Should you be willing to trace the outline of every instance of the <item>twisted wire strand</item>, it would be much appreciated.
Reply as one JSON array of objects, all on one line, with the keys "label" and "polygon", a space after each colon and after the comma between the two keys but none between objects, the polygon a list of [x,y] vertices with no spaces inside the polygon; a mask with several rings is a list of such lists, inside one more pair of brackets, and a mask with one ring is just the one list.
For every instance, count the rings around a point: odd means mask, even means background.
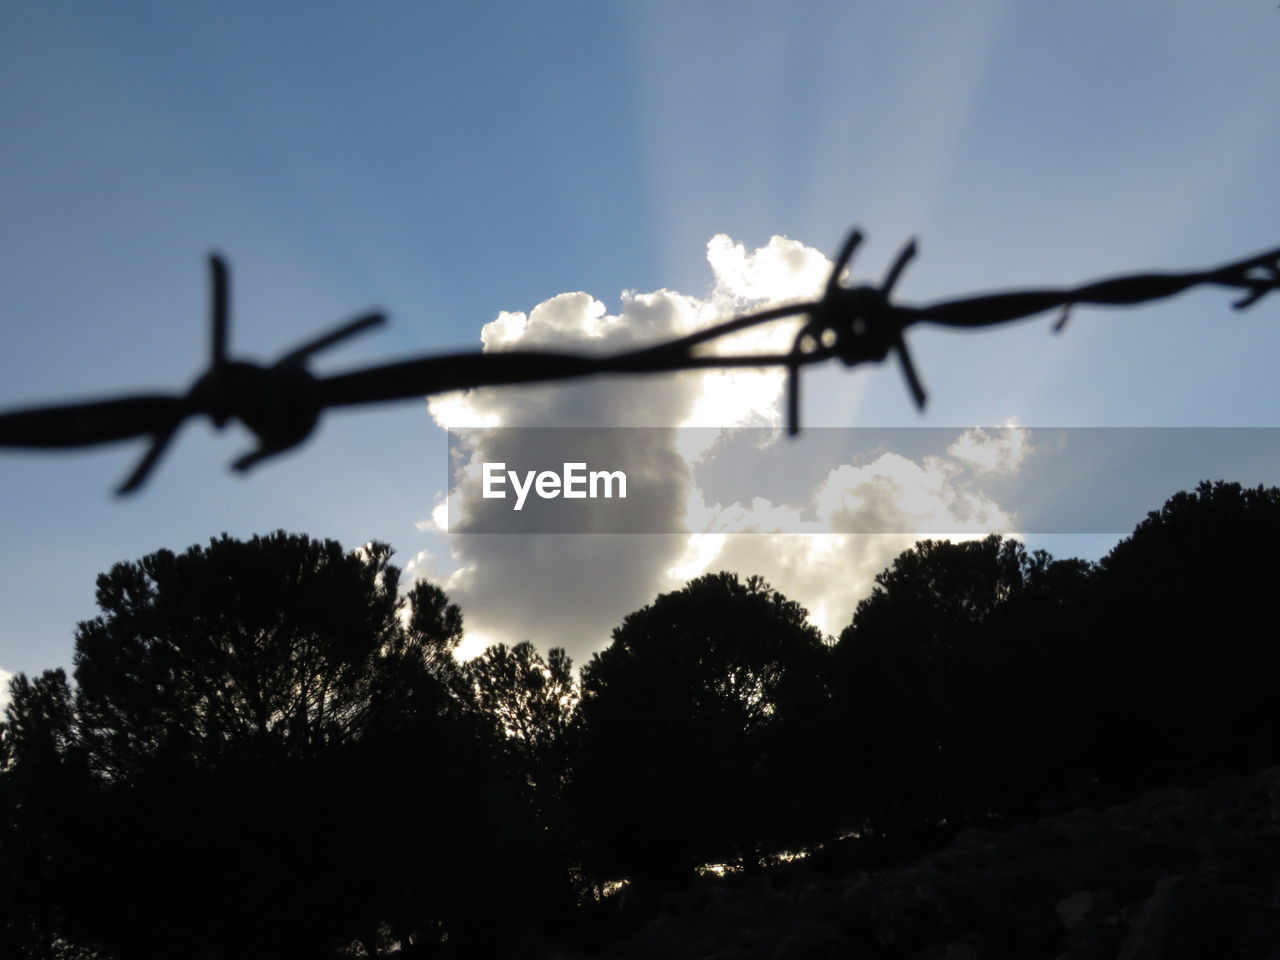
[{"label": "twisted wire strand", "polygon": [[[1174,296],[1201,284],[1242,290],[1234,308],[1246,309],[1280,286],[1280,247],[1207,270],[1120,275],[1072,287],[1027,289],[981,294],[920,305],[893,303],[893,288],[918,251],[914,239],[902,248],[879,286],[845,286],[841,280],[863,238],[855,229],[841,247],[821,298],[751,312],[658,344],[607,355],[525,350],[431,355],[315,378],[305,366],[312,355],[385,322],[381,313],[366,314],[284,353],[273,366],[228,360],[229,273],[224,258],[211,254],[211,364],[185,395],[146,394],[0,412],[0,448],[73,448],[150,435],[152,445],[117,492],[126,494],[141,488],[184,421],[195,415],[207,415],[218,429],[237,419],[255,434],[259,446],[233,462],[234,469],[245,470],[304,441],[312,432],[326,408],[397,401],[459,390],[559,381],[599,375],[652,374],[693,370],[780,367],[788,371],[788,429],[799,432],[799,377],[802,367],[838,358],[847,366],[880,361],[895,353],[913,399],[922,409],[928,397],[906,346],[904,330],[917,323],[972,329],[1028,319],[1051,310],[1062,311],[1051,329],[1061,331],[1076,306],[1129,306]],[[790,316],[807,316],[786,354],[728,354],[700,352],[705,344]]]}]

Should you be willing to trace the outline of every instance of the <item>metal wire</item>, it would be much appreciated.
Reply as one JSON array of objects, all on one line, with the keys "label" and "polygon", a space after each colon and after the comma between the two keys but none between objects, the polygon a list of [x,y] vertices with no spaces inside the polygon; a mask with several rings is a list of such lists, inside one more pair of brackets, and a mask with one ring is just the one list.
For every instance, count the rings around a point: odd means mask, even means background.
[{"label": "metal wire", "polygon": [[[1052,330],[1061,331],[1076,305],[1125,306],[1166,298],[1205,283],[1244,291],[1233,307],[1246,309],[1280,286],[1280,248],[1207,270],[1123,275],[1066,288],[1046,288],[982,294],[917,306],[892,303],[893,288],[918,251],[914,239],[904,246],[879,286],[844,286],[842,277],[864,237],[854,229],[839,252],[821,298],[744,314],[688,335],[644,348],[603,356],[544,351],[465,352],[397,361],[333,376],[315,377],[305,366],[311,356],[385,322],[382,313],[364,315],[286,352],[271,366],[227,359],[229,292],[229,272],[222,256],[211,254],[211,365],[186,394],[129,396],[0,413],[0,447],[61,448],[94,445],[150,435],[151,446],[117,492],[123,495],[140,489],[187,418],[204,414],[220,429],[234,419],[248,426],[259,445],[231,464],[241,472],[300,443],[311,434],[326,408],[411,399],[456,390],[554,381],[610,374],[651,374],[676,371],[781,366],[788,371],[788,431],[799,432],[800,368],[836,358],[848,366],[881,361],[895,353],[914,402],[923,409],[928,397],[908,351],[903,331],[918,322],[965,328],[992,326],[1032,317],[1050,310],[1062,311]],[[729,355],[700,352],[703,345],[753,327],[798,314],[807,316],[788,353]]]}]

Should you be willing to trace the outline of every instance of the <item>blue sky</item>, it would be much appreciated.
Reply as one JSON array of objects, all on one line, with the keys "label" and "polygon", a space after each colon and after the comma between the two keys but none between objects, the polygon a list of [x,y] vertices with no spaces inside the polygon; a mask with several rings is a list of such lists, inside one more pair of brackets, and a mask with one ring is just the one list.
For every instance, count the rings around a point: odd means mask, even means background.
[{"label": "blue sky", "polygon": [[[321,358],[319,372],[445,349],[478,348],[483,325],[578,290],[626,317],[621,291],[675,291],[714,305],[725,283],[707,262],[708,241],[723,233],[749,253],[781,235],[829,256],[854,223],[869,233],[855,275],[875,278],[907,236],[919,235],[922,252],[898,288],[904,300],[925,300],[992,287],[1071,283],[1128,269],[1201,267],[1280,245],[1279,13],[1271,3],[1087,2],[1060,5],[989,2],[464,3],[417,0],[297,4],[7,3],[0,13],[0,118],[7,135],[0,162],[3,335],[0,408],[137,390],[185,390],[206,359],[206,253],[222,249],[233,266],[233,352],[260,360],[367,307],[386,308],[392,325]],[[190,422],[142,495],[121,503],[108,495],[142,452],[138,443],[60,454],[0,453],[0,669],[16,672],[69,663],[75,621],[94,615],[93,578],[118,559],[281,527],[354,544],[386,539],[420,572],[444,579],[480,560],[426,523],[447,480],[444,432],[424,401],[330,415],[307,446],[245,478],[224,469],[250,439]],[[1044,322],[973,334],[915,330],[910,341],[932,398],[925,416],[915,413],[895,369],[830,370],[809,379],[806,423],[840,426],[1279,426],[1280,389],[1272,373],[1280,340],[1280,300],[1234,314],[1229,292],[1209,290],[1133,311],[1080,311],[1060,338]],[[525,633],[584,652],[607,641],[607,627],[666,581],[634,577],[641,566],[669,573],[669,554],[640,538],[613,544],[592,567],[635,583],[632,592],[592,586],[607,601],[589,621],[556,620],[559,637]],[[470,622],[484,621],[482,586],[454,577]],[[527,596],[571,610],[553,582],[531,582]],[[1111,541],[1094,537],[1049,544],[1095,556]],[[514,550],[532,565],[562,548],[539,541]],[[489,638],[521,639],[511,615],[488,626]],[[1152,509],[1171,493],[1151,464]],[[532,606],[520,614],[533,625],[547,612]],[[1264,463],[1255,482],[1280,482]],[[787,590],[785,564],[771,578]]]}]

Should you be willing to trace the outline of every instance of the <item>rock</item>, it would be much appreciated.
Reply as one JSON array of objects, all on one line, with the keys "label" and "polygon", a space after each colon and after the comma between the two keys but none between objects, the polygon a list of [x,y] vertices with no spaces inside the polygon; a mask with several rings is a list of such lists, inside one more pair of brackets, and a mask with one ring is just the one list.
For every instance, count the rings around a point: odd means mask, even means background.
[{"label": "rock", "polygon": [[849,943],[843,932],[833,925],[824,923],[807,923],[786,934],[779,942],[773,955],[774,960],[826,960],[832,958],[848,956]]},{"label": "rock", "polygon": [[1134,921],[1119,953],[1118,960],[1191,960],[1201,958],[1220,960],[1262,960],[1272,954],[1277,944],[1278,923],[1275,908],[1263,902],[1261,897],[1252,891],[1187,876],[1175,875],[1162,878]]},{"label": "rock", "polygon": [[1262,779],[1265,785],[1267,799],[1266,803],[1268,815],[1272,823],[1280,825],[1280,767],[1270,769],[1263,774]]},{"label": "rock", "polygon": [[1060,901],[1055,907],[1055,911],[1060,921],[1067,930],[1072,930],[1085,920],[1098,915],[1100,908],[1100,896],[1093,891],[1080,891]]},{"label": "rock", "polygon": [[1119,917],[1109,917],[1103,920],[1082,922],[1072,930],[1061,952],[1057,954],[1056,960],[1115,960],[1124,940],[1128,924]]},{"label": "rock", "polygon": [[989,863],[997,857],[1002,843],[1002,834],[989,828],[979,827],[970,827],[958,834],[949,846],[944,856],[957,860],[963,863],[980,864]]},{"label": "rock", "polygon": [[851,861],[832,870],[729,878],[661,897],[654,892],[629,914],[635,923],[618,923],[618,938],[597,955],[620,960],[998,960],[1055,957],[1060,960],[1280,960],[1280,767],[1251,776],[1226,778],[1195,788],[1163,788],[1105,810],[1077,809],[1021,827],[968,829],[945,847],[873,872]]},{"label": "rock", "polygon": [[662,895],[660,901],[660,908],[663,915],[678,917],[694,917],[705,911],[709,898],[709,892],[706,887],[694,887],[689,889],[669,891]]},{"label": "rock", "polygon": [[874,879],[863,874],[856,874],[848,881],[840,894],[839,909],[842,926],[856,935],[870,935],[871,924],[870,915],[875,900],[877,883]]},{"label": "rock", "polygon": [[1096,906],[1095,899],[1092,893],[1088,891],[1080,891],[1060,901],[1055,908],[1055,912],[1063,925],[1069,930],[1073,929],[1077,926],[1092,913]]},{"label": "rock", "polygon": [[742,891],[721,884],[713,887],[708,893],[706,910],[711,911],[721,911],[729,909],[741,902],[743,898]]},{"label": "rock", "polygon": [[993,954],[990,945],[984,937],[976,932],[970,931],[953,940],[944,948],[940,955],[940,960],[988,960]]},{"label": "rock", "polygon": [[1141,839],[1151,841],[1163,840],[1172,835],[1183,835],[1201,821],[1200,797],[1193,791],[1181,786],[1171,786],[1150,791],[1143,795],[1135,805],[1118,808],[1116,820],[1118,826]]},{"label": "rock", "polygon": [[883,946],[901,954],[908,954],[930,945],[939,944],[956,931],[957,922],[955,907],[928,880],[922,871],[885,886],[875,898],[870,913],[870,925],[873,938]]}]

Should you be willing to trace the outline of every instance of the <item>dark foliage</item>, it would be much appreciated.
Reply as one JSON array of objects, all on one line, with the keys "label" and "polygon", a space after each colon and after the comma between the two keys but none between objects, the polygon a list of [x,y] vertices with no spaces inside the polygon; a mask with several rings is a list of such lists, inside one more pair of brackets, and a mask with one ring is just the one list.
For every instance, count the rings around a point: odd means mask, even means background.
[{"label": "dark foliage", "polygon": [[1054,561],[1042,551],[1029,556],[1018,542],[992,535],[978,542],[920,542],[879,575],[873,594],[861,602],[834,650],[844,735],[851,758],[851,818],[859,831],[875,834],[900,834],[1024,813],[1054,784],[1065,765],[1063,751],[1073,691],[1071,610],[1088,583],[1089,567],[1078,561]]},{"label": "dark foliage", "polygon": [[570,658],[562,648],[553,648],[545,659],[527,640],[512,647],[496,643],[463,669],[479,714],[490,723],[502,748],[500,753],[512,792],[506,805],[509,826],[517,834],[510,842],[521,851],[522,861],[517,867],[528,889],[538,894],[521,898],[525,905],[536,902],[538,915],[528,925],[550,931],[560,926],[579,900],[587,893],[574,853],[575,829],[566,809],[565,796],[578,695]]},{"label": "dark foliage", "polygon": [[813,735],[826,706],[825,669],[827,651],[803,608],[779,594],[756,576],[744,582],[731,573],[704,576],[629,616],[614,632],[612,645],[594,657],[583,672],[580,739],[574,765],[574,809],[583,832],[584,862],[593,877],[680,878],[704,862],[757,865],[764,854],[820,828],[818,818],[807,819],[817,801]]},{"label": "dark foliage", "polygon": [[1280,720],[1276,714],[1274,689],[1280,657],[1273,613],[1269,606],[1280,571],[1280,488],[1242,488],[1239,484],[1202,482],[1194,492],[1180,492],[1151,514],[1103,560],[1096,606],[1099,643],[1109,671],[1106,705],[1110,710],[1110,776],[1134,786],[1181,776],[1201,776],[1273,762],[1280,750]]},{"label": "dark foliage", "polygon": [[[687,881],[707,863],[756,872],[783,851],[826,846],[809,864],[891,865],[970,825],[1000,825],[1122,796],[1150,786],[1252,769],[1280,760],[1280,730],[1271,693],[1279,657],[1267,603],[1279,564],[1280,490],[1207,483],[1170,499],[1097,565],[1054,558],[997,536],[964,543],[923,541],[894,560],[834,645],[823,641],[802,608],[756,577],[708,574],[627,617],[576,680],[565,650],[496,645],[466,665],[454,660],[463,617],[439,588],[420,582],[401,597],[386,545],[345,553],[336,543],[280,534],[122,562],[99,579],[100,616],[77,628],[74,685],[61,670],[15,679],[0,736],[0,956],[100,960],[157,957],[538,957],[556,939],[594,950],[657,900],[646,894]],[[600,894],[613,880],[631,880],[626,912]]]},{"label": "dark foliage", "polygon": [[[458,699],[450,651],[461,636],[461,616],[437,589],[422,585],[411,594],[408,627],[402,626],[389,548],[375,544],[349,555],[336,544],[280,533],[244,543],[225,537],[178,555],[162,550],[136,563],[119,563],[97,584],[101,615],[77,629],[74,698],[59,675],[18,682],[5,737],[12,759],[6,782],[20,816],[53,840],[40,873],[56,916],[36,921],[68,939],[119,957],[324,956],[357,941],[369,949],[489,935],[475,905],[494,892],[503,854],[493,840],[492,773],[480,725]],[[49,795],[61,794],[60,804],[47,811]]]}]

